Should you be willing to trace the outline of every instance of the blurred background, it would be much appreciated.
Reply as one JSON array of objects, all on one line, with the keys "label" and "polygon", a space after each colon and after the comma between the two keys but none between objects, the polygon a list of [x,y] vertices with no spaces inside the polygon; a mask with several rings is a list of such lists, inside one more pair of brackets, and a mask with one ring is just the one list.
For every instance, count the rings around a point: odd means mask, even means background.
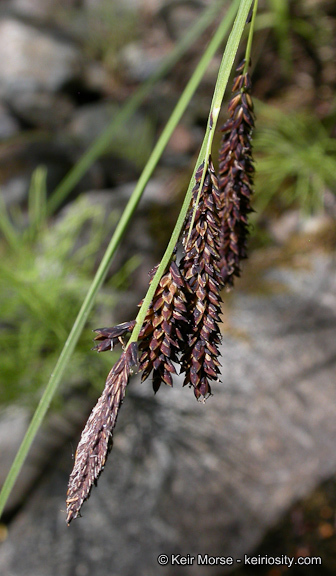
[{"label": "blurred background", "polygon": [[[336,436],[336,279],[335,258],[336,236],[336,6],[334,0],[259,0],[251,68],[257,120],[254,141],[256,174],[249,257],[235,291],[223,294],[222,384],[213,385],[214,396],[204,406],[196,403],[192,393],[177,382],[173,390],[165,389],[153,398],[150,383],[132,382],[116,428],[114,449],[105,471],[78,521],[68,528],[65,523],[65,490],[81,429],[115,358],[91,352],[92,329],[132,319],[148,285],[148,272],[160,259],[176,220],[204,134],[221,55],[214,58],[162,156],[115,259],[49,413],[11,497],[0,527],[0,569],[9,576],[157,575],[157,554],[166,553],[230,555],[239,559],[244,553],[322,557],[322,567],[291,567],[292,575],[335,574]],[[154,145],[230,2],[224,1],[203,32],[197,30],[187,51],[182,49],[188,31],[200,21],[212,2],[205,0],[1,0],[0,11],[0,482],[4,479],[114,229]],[[236,567],[235,574],[244,576],[257,571],[268,576],[281,576],[287,569],[273,566]],[[222,567],[207,567],[183,566],[183,575],[222,574]],[[123,111],[133,97],[139,98],[125,121]],[[174,67],[165,65],[173,49],[178,51]],[[167,575],[179,574],[178,567],[158,568]],[[155,74],[157,78],[141,98],[141,91]],[[225,123],[229,89],[220,119]],[[244,56],[244,45],[237,55],[237,65]]]}]

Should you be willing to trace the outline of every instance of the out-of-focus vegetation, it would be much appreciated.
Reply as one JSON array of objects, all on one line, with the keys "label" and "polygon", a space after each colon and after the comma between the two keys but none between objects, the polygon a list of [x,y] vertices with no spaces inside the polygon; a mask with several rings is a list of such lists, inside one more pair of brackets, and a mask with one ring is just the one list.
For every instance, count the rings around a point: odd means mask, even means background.
[{"label": "out-of-focus vegetation", "polygon": [[119,51],[128,43],[136,40],[141,36],[143,22],[138,10],[134,10],[122,3],[111,0],[105,0],[89,3],[85,6],[68,5],[60,3],[55,9],[53,16],[58,25],[64,29],[68,29],[70,33],[75,35],[80,42],[87,58],[101,61],[109,72],[118,75],[121,71],[118,65]]},{"label": "out-of-focus vegetation", "polygon": [[[67,207],[62,215],[53,222],[46,218],[45,170],[39,167],[33,175],[27,211],[16,207],[9,212],[2,202],[0,213],[0,229],[2,236],[0,243],[0,319],[1,376],[0,401],[2,405],[18,400],[31,406],[35,404],[53,369],[92,279],[100,247],[115,223],[116,215],[112,213],[107,219],[103,207],[90,202],[84,197],[79,198]],[[66,390],[69,395],[73,386],[93,385],[98,387],[112,358],[97,358],[97,354],[89,352],[89,344],[92,337],[88,329],[82,337],[75,352],[66,377]],[[116,288],[122,288],[134,263],[130,262],[108,284],[96,303],[96,313],[103,304],[105,310],[111,310],[116,302]],[[91,328],[97,325],[89,323]]]},{"label": "out-of-focus vegetation", "polygon": [[256,210],[261,213],[274,200],[284,209],[293,204],[301,208],[303,212],[310,214],[323,210],[324,200],[324,193],[328,190],[336,193],[336,139],[331,137],[323,122],[315,115],[307,111],[297,112],[284,112],[270,106],[258,104],[257,108],[258,122],[254,141],[256,156]]},{"label": "out-of-focus vegetation", "polygon": [[119,50],[125,45],[125,41],[130,42],[137,39],[139,35],[139,18],[136,11],[123,8],[122,3],[105,0],[104,2],[91,6],[87,13],[87,35],[86,50],[89,57],[97,58],[101,60],[110,72],[118,73],[118,60]]},{"label": "out-of-focus vegetation", "polygon": [[285,0],[266,0],[265,5],[266,10],[259,16],[259,34],[256,39],[255,84],[255,90],[260,101],[256,101],[257,120],[254,141],[256,164],[256,193],[255,208],[261,216],[266,208],[272,218],[272,206],[276,208],[276,213],[283,212],[289,207],[301,209],[306,215],[323,211],[326,192],[336,193],[336,179],[335,100],[333,96],[336,82],[335,66],[336,50],[335,42],[336,18],[335,4],[326,0],[295,1]]}]

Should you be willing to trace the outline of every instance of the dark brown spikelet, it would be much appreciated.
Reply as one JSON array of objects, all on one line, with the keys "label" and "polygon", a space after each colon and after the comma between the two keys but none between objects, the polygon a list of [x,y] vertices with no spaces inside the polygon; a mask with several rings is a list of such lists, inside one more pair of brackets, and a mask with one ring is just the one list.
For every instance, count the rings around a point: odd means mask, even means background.
[{"label": "dark brown spikelet", "polygon": [[219,156],[219,185],[222,196],[223,208],[220,215],[222,223],[222,246],[220,252],[221,259],[220,264],[222,282],[228,289],[233,286],[235,276],[239,278],[241,261],[247,257],[248,219],[248,214],[252,211],[250,202],[252,194],[254,171],[251,140],[254,123],[253,103],[251,97],[251,83],[249,73],[243,73],[245,61],[243,61],[237,69],[238,74],[235,79],[232,90],[233,96],[229,104],[229,118],[221,129],[223,134]]},{"label": "dark brown spikelet", "polygon": [[109,452],[112,446],[112,434],[120,407],[125,395],[125,391],[129,378],[131,366],[135,363],[136,352],[132,344],[121,356],[108,375],[104,390],[89,417],[80,439],[76,452],[74,466],[69,480],[66,503],[67,507],[67,524],[79,515],[83,503],[89,497],[92,486],[96,483],[103,469]]},{"label": "dark brown spikelet", "polygon": [[97,334],[93,340],[99,343],[92,349],[101,352],[109,350],[113,350],[114,346],[118,344],[124,345],[123,337],[128,334],[132,331],[135,325],[135,320],[127,322],[122,323],[110,328],[102,328],[94,330]]},{"label": "dark brown spikelet", "polygon": [[155,292],[152,302],[149,308],[139,336],[139,349],[142,353],[139,362],[139,368],[142,372],[142,381],[146,380],[153,371],[153,388],[156,393],[162,382],[172,387],[173,383],[172,376],[176,371],[173,363],[178,360],[178,354],[183,344],[183,336],[181,326],[186,320],[187,306],[186,308],[185,283],[175,262],[172,261],[167,272],[162,277]]},{"label": "dark brown spikelet", "polygon": [[193,192],[193,200],[187,221],[186,230],[183,242],[185,254],[181,261],[180,266],[189,289],[188,305],[188,315],[189,329],[181,362],[182,370],[185,374],[184,385],[193,385],[196,399],[205,398],[211,394],[210,380],[218,380],[219,368],[220,364],[218,360],[219,353],[220,333],[219,329],[221,300],[220,291],[219,248],[220,250],[221,229],[219,215],[222,208],[217,178],[210,158],[209,165],[192,225],[192,216],[198,193],[203,170],[201,166],[196,176],[196,185]]}]

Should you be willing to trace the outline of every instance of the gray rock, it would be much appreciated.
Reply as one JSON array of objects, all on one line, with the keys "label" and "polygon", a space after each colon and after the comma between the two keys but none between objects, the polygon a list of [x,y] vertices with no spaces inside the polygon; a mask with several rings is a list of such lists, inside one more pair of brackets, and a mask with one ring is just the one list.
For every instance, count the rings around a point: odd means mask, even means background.
[{"label": "gray rock", "polygon": [[[336,353],[336,275],[333,256],[309,256],[310,268],[300,270],[280,269],[272,272],[283,285],[283,291],[268,297],[236,292],[226,313],[226,329],[222,346],[222,382],[213,386],[214,397],[203,404],[195,402],[192,391],[182,388],[179,381],[172,390],[165,387],[154,397],[148,383],[131,382],[116,428],[114,448],[98,486],[83,508],[83,517],[67,528],[65,524],[65,497],[67,477],[72,465],[72,448],[67,444],[58,459],[54,458],[51,468],[11,525],[8,540],[1,545],[0,572],[10,576],[92,575],[99,576],[153,576],[158,574],[157,555],[164,553],[227,555],[240,559],[258,543],[266,531],[295,499],[306,494],[318,483],[336,472],[336,396],[335,375]],[[222,567],[194,565],[190,566],[159,568],[162,574],[195,576],[222,573]]]},{"label": "gray rock", "polygon": [[46,17],[50,16],[55,8],[61,4],[65,5],[69,2],[62,0],[11,0],[11,9],[15,11],[15,13],[31,18],[35,18],[42,19]]},{"label": "gray rock", "polygon": [[333,219],[329,213],[322,214],[322,213],[311,216],[305,216],[298,210],[290,210],[286,212],[276,220],[270,222],[269,229],[270,234],[273,239],[280,244],[286,243],[295,234],[303,233],[307,235],[307,240],[309,240],[308,235],[315,235],[321,233],[325,230],[332,227],[334,223]]},{"label": "gray rock", "polygon": [[[0,410],[0,459],[1,463],[0,470],[0,484],[2,487],[13,461],[15,455],[20,445],[26,431],[29,420],[29,415],[26,409],[13,406]],[[19,479],[14,494],[13,492],[9,501],[9,507],[14,505],[19,501],[18,494],[22,494],[22,482],[24,485],[24,493],[27,487],[25,483],[26,474]],[[9,434],[9,430],[12,432]]]},{"label": "gray rock", "polygon": [[6,206],[8,207],[12,205],[19,204],[24,201],[27,196],[29,188],[29,180],[28,176],[19,175],[12,178],[6,182],[1,186],[1,191],[2,197]]},{"label": "gray rock", "polygon": [[161,15],[164,19],[168,30],[171,37],[176,40],[182,38],[187,30],[199,16],[204,6],[204,3],[198,0],[167,0],[163,5],[160,11]]},{"label": "gray rock", "polygon": [[0,22],[0,96],[9,100],[15,99],[16,94],[25,93],[37,93],[41,91],[47,91],[54,92],[60,89],[64,84],[80,74],[81,70],[81,59],[80,52],[71,44],[53,37],[29,25],[11,18],[3,18]]},{"label": "gray rock", "polygon": [[85,67],[83,73],[83,80],[86,87],[94,91],[105,93],[108,93],[111,79],[106,69],[102,65],[101,63],[94,61],[89,61],[85,63]]},{"label": "gray rock", "polygon": [[141,82],[145,80],[159,68],[162,63],[164,57],[164,53],[149,51],[145,49],[140,42],[131,42],[121,50],[118,60],[120,68],[129,80],[133,82]]},{"label": "gray rock", "polygon": [[[152,148],[153,132],[150,118],[146,117],[140,113],[135,113],[129,121],[120,125],[110,140],[108,151],[113,153],[115,157],[124,158],[129,161],[133,162],[136,166],[142,167],[149,156]],[[80,144],[86,147],[90,145],[107,127],[119,113],[119,107],[111,103],[100,103],[102,102],[83,106],[76,110],[68,127],[69,134]]]},{"label": "gray rock", "polygon": [[56,94],[41,91],[37,93],[24,92],[16,94],[12,101],[12,108],[21,119],[34,126],[51,130],[62,127],[68,120],[73,110],[74,106],[70,99],[66,96],[61,94]]},{"label": "gray rock", "polygon": [[[147,0],[133,0],[123,0],[122,4],[120,5],[120,9],[127,10],[137,10],[141,8],[142,8],[144,3],[146,4]],[[83,6],[87,9],[97,9],[97,7],[106,5],[106,0],[83,0]]]},{"label": "gray rock", "polygon": [[287,210],[285,214],[276,220],[271,221],[270,228],[270,233],[272,237],[275,241],[279,243],[283,243],[287,241],[292,235],[299,232],[300,226],[301,216],[299,210]]},{"label": "gray rock", "polygon": [[[88,399],[70,399],[67,403],[63,413],[50,413],[37,434],[28,459],[24,465],[23,473],[19,477],[15,485],[15,489],[11,494],[6,507],[6,511],[10,510],[21,504],[25,496],[31,489],[45,466],[45,461],[65,442],[71,447],[71,440],[81,420],[81,415],[81,410],[88,410]],[[10,406],[0,411],[0,485],[2,486],[29,425],[31,415],[28,409],[16,406]]]},{"label": "gray rock", "polygon": [[77,109],[74,113],[68,127],[69,133],[84,146],[88,146],[96,139],[112,120],[114,116],[118,113],[118,106],[108,103],[102,103],[98,103],[85,105]]},{"label": "gray rock", "polygon": [[19,124],[17,121],[9,112],[4,106],[0,104],[0,140],[4,140],[13,136],[19,132]]},{"label": "gray rock", "polygon": [[[163,207],[166,206],[171,206],[173,200],[167,191],[167,187],[169,191],[169,180],[168,183],[162,178],[152,178],[148,183],[142,195],[140,207],[143,209],[147,210],[155,204]],[[135,181],[126,183],[118,187],[114,192],[114,198],[118,199],[121,204],[123,200],[129,200],[138,182]]]}]

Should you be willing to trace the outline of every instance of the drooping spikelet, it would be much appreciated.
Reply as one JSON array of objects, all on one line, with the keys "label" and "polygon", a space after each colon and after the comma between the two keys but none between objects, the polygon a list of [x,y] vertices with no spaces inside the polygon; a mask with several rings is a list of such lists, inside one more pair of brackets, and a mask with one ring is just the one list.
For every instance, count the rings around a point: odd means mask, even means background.
[{"label": "drooping spikelet", "polygon": [[136,349],[132,344],[127,350],[123,352],[118,362],[114,365],[107,378],[104,390],[97,403],[90,415],[82,434],[76,451],[74,467],[69,479],[66,503],[67,507],[67,524],[78,516],[83,503],[89,496],[92,487],[97,481],[104,467],[109,451],[112,446],[112,434],[120,407],[123,401],[131,367],[136,361]]},{"label": "drooping spikelet", "polygon": [[142,381],[146,380],[153,370],[153,388],[156,393],[162,382],[170,386],[173,385],[172,376],[176,371],[173,362],[177,362],[179,352],[183,345],[182,325],[187,321],[186,316],[187,312],[185,291],[186,293],[186,286],[179,269],[174,261],[172,261],[167,272],[162,277],[155,292],[152,302],[148,310],[139,338],[139,349],[142,353],[139,362],[139,368],[142,372]]},{"label": "drooping spikelet", "polygon": [[251,81],[248,73],[243,73],[245,60],[237,68],[238,74],[235,79],[232,90],[233,95],[228,108],[230,116],[222,128],[223,135],[219,155],[219,187],[221,192],[223,207],[220,215],[222,224],[222,241],[220,266],[222,282],[228,288],[232,287],[234,282],[234,276],[239,277],[241,261],[247,257],[248,215],[252,210],[250,203],[252,191],[254,171],[251,139],[254,123],[253,103],[250,95],[251,89]]},{"label": "drooping spikelet", "polygon": [[99,343],[92,349],[101,352],[111,350],[118,344],[124,344],[123,337],[128,334],[132,331],[135,325],[135,320],[127,322],[122,323],[110,328],[103,328],[94,330],[97,334],[93,340]]},{"label": "drooping spikelet", "polygon": [[221,297],[220,292],[220,282],[219,257],[221,230],[219,214],[222,209],[221,198],[218,187],[218,182],[211,159],[210,159],[199,200],[196,206],[203,169],[202,165],[198,171],[196,177],[196,185],[193,191],[193,200],[187,221],[183,243],[185,252],[180,264],[180,268],[189,288],[188,303],[188,325],[189,329],[181,362],[182,370],[185,374],[184,385],[193,385],[196,398],[206,397],[211,394],[210,380],[217,380],[220,365],[218,360],[219,352],[217,347],[220,342],[220,333],[219,329]]},{"label": "drooping spikelet", "polygon": [[[170,386],[173,385],[172,376],[176,371],[173,363],[178,361],[178,355],[183,346],[184,338],[183,323],[187,323],[186,286],[179,269],[174,260],[172,260],[167,271],[162,277],[157,287],[147,313],[138,338],[141,355],[138,365],[142,375],[142,381],[146,380],[153,371],[153,388],[156,393],[162,382]],[[123,323],[111,328],[96,329],[97,335],[94,339],[99,343],[93,348],[99,352],[113,349],[115,345],[119,343],[123,344],[123,337],[132,331],[135,325],[135,320]],[[157,270],[157,265],[150,273],[151,279]]]}]

